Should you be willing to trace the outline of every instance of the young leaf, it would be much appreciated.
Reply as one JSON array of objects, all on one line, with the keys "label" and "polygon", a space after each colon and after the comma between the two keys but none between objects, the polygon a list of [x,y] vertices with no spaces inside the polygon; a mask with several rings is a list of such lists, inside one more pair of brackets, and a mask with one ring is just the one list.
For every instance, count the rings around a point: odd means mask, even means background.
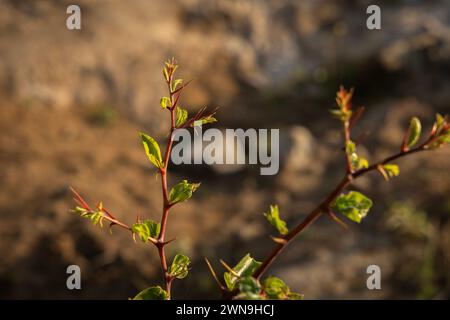
[{"label": "young leaf", "polygon": [[176,278],[181,279],[185,278],[188,274],[190,259],[186,256],[181,254],[177,254],[174,258],[172,264],[169,268],[168,273],[172,276]]},{"label": "young leaf", "polygon": [[347,155],[351,155],[356,152],[356,147],[354,142],[353,141],[349,141],[346,143],[345,150]]},{"label": "young leaf", "polygon": [[260,284],[259,283],[255,278],[248,276],[249,277],[244,277],[239,280],[237,284],[240,294],[236,296],[236,299],[251,300],[261,300],[262,298],[260,294],[261,288]]},{"label": "young leaf", "polygon": [[202,118],[195,121],[194,120],[193,126],[200,126],[205,124],[217,122],[217,119],[211,115]]},{"label": "young leaf", "polygon": [[291,292],[289,287],[284,283],[284,281],[279,278],[271,276],[265,279],[263,283],[263,289],[268,299],[279,300],[299,300],[303,299],[303,295],[297,293]]},{"label": "young leaf", "polygon": [[383,168],[386,172],[389,177],[394,177],[399,175],[399,169],[398,165],[394,164],[387,164],[383,165]]},{"label": "young leaf", "polygon": [[140,132],[142,133],[139,133],[142,142],[146,153],[150,161],[158,168],[163,168],[164,164],[161,156],[161,152],[158,143],[152,138],[144,133]]},{"label": "young leaf", "polygon": [[165,109],[169,107],[169,108],[171,107],[171,103],[170,98],[166,97],[162,97],[160,101],[160,105],[162,109]]},{"label": "young leaf", "polygon": [[188,115],[188,114],[187,110],[180,108],[182,107],[178,107],[176,108],[177,110],[176,127],[180,127],[181,126],[186,122]]},{"label": "young leaf", "polygon": [[159,286],[155,286],[145,289],[137,294],[132,300],[167,300],[169,296],[167,292]]},{"label": "young leaf", "polygon": [[355,222],[360,223],[361,221],[367,214],[372,205],[372,201],[361,193],[354,191],[352,191],[347,194],[342,194],[336,198],[331,207],[335,211],[345,216],[349,219]]},{"label": "young leaf", "polygon": [[169,200],[171,204],[173,204],[187,200],[191,197],[192,197],[193,192],[196,191],[200,184],[201,183],[188,183],[187,180],[183,180],[174,186],[171,190],[169,194]]},{"label": "young leaf", "polygon": [[159,235],[161,226],[160,223],[156,223],[155,221],[149,219],[142,222],[135,223],[132,227],[132,231],[133,233],[138,235],[142,242],[147,242],[149,238],[151,238],[156,239]]},{"label": "young leaf", "polygon": [[421,133],[421,124],[420,120],[416,117],[413,117],[410,122],[410,125],[407,134],[408,134],[407,139],[407,143],[406,144],[408,148],[411,147],[416,144],[420,137]]},{"label": "young leaf", "polygon": [[358,170],[364,168],[368,168],[369,165],[368,160],[362,157],[359,157],[356,153],[352,153],[350,157],[351,159],[351,164],[352,170]]},{"label": "young leaf", "polygon": [[266,218],[270,224],[271,224],[277,229],[280,234],[285,235],[288,233],[288,229],[286,226],[286,222],[279,218],[279,210],[277,205],[272,206],[271,204],[270,208],[270,211],[267,213],[263,213],[263,214]]},{"label": "young leaf", "polygon": [[264,280],[263,285],[264,291],[269,299],[282,299],[286,297],[286,296],[290,291],[289,287],[284,283],[284,281],[279,278],[271,276],[272,277],[269,277]]},{"label": "young leaf", "polygon": [[252,276],[254,272],[258,269],[261,263],[252,258],[250,254],[246,254],[240,261],[236,266],[232,268],[233,272],[225,272],[224,275],[225,284],[230,291],[234,290],[235,287],[238,280],[242,277]]},{"label": "young leaf", "polygon": [[177,79],[173,81],[171,85],[171,90],[172,92],[176,91],[178,85],[182,84],[183,80],[181,79]]}]

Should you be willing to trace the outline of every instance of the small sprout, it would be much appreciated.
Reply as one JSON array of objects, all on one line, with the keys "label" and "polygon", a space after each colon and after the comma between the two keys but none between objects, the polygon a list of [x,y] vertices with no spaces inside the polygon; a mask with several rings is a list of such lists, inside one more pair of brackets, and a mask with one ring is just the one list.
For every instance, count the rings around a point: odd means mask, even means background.
[{"label": "small sprout", "polygon": [[349,140],[346,144],[345,149],[346,154],[350,157],[350,162],[352,171],[359,170],[359,169],[368,168],[369,165],[368,160],[363,157],[358,156],[356,152],[356,146],[354,142]]},{"label": "small sprout", "polygon": [[280,234],[285,235],[287,234],[289,230],[286,226],[286,222],[279,218],[279,210],[277,205],[272,206],[271,204],[270,208],[270,211],[267,213],[263,213],[263,214],[271,225],[272,225],[277,229]]},{"label": "small sprout", "polygon": [[141,138],[145,151],[149,159],[156,167],[160,169],[164,167],[164,164],[161,156],[161,152],[158,143],[151,137],[141,132],[139,134]]},{"label": "small sprout", "polygon": [[331,207],[334,211],[339,213],[345,216],[349,219],[355,222],[360,223],[361,221],[367,214],[372,205],[372,201],[361,193],[354,191],[352,191],[347,194],[342,194],[336,198]]},{"label": "small sprout", "polygon": [[439,148],[444,145],[450,143],[450,122],[447,114],[445,117],[439,114],[436,114],[436,120],[430,134],[430,139],[428,143],[427,143],[425,147],[431,149],[435,149]]},{"label": "small sprout", "polygon": [[160,223],[156,223],[155,221],[149,219],[142,222],[138,222],[132,225],[133,238],[136,233],[138,235],[142,242],[146,242],[150,239],[155,239],[159,236],[161,227]]},{"label": "small sprout", "polygon": [[250,254],[247,254],[240,260],[238,264],[229,271],[224,273],[224,277],[225,283],[229,291],[233,291],[235,289],[237,282],[240,278],[245,277],[252,276],[254,272],[258,269],[262,262],[257,261],[250,256]]},{"label": "small sprout", "polygon": [[353,88],[349,91],[347,91],[342,85],[336,95],[336,102],[338,106],[338,109],[335,109],[331,110],[332,115],[333,115],[337,118],[343,122],[349,121],[352,116],[351,105],[351,101],[353,94]]},{"label": "small sprout", "polygon": [[171,266],[169,267],[168,272],[170,276],[178,279],[182,279],[186,277],[188,275],[190,260],[186,255],[178,254],[174,257],[174,258]]},{"label": "small sprout", "polygon": [[137,294],[132,300],[168,300],[169,296],[167,292],[159,286],[155,286],[145,289]]},{"label": "small sprout", "polygon": [[178,67],[177,62],[174,58],[167,60],[163,69],[163,74],[166,81],[167,82],[169,83],[171,80],[173,76],[173,75]]},{"label": "small sprout", "polygon": [[352,171],[353,170],[357,170],[365,168],[368,168],[369,165],[368,160],[362,157],[359,157],[356,153],[352,153],[350,158],[351,160]]},{"label": "small sprout", "polygon": [[398,165],[394,164],[384,164],[386,165],[381,165],[377,167],[378,171],[382,174],[386,181],[387,181],[391,178],[399,175],[400,172],[399,169]]},{"label": "small sprout", "polygon": [[162,109],[170,108],[172,107],[170,98],[168,97],[162,97],[160,101],[160,105]]},{"label": "small sprout", "polygon": [[200,183],[188,183],[187,180],[183,180],[174,186],[171,190],[169,194],[169,201],[172,205],[177,203],[180,202],[187,200],[192,197],[193,192],[197,190],[200,185]]}]

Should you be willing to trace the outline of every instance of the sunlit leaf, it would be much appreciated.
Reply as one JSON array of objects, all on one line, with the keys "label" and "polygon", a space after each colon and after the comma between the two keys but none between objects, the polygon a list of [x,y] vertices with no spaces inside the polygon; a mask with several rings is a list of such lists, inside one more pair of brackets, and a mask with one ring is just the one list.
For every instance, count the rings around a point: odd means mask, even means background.
[{"label": "sunlit leaf", "polygon": [[153,138],[141,132],[142,133],[139,133],[142,142],[146,153],[150,161],[158,168],[163,168],[163,161],[161,156],[161,152],[158,144]]},{"label": "sunlit leaf", "polygon": [[184,278],[188,275],[190,260],[187,256],[181,254],[177,254],[174,258],[172,264],[169,268],[168,273],[172,276],[179,279],[183,279]]},{"label": "sunlit leaf", "polygon": [[355,222],[359,223],[367,214],[372,205],[372,201],[361,193],[354,191],[352,191],[347,194],[342,194],[336,198],[331,207],[335,211],[345,216],[349,219]]},{"label": "sunlit leaf", "polygon": [[261,263],[252,258],[249,253],[242,258],[236,266],[232,268],[233,273],[229,272],[224,272],[224,279],[227,287],[231,292],[235,288],[237,281],[242,277],[252,276],[254,272],[258,269]]},{"label": "sunlit leaf", "polygon": [[144,221],[133,224],[132,229],[133,233],[138,235],[142,242],[146,242],[151,238],[155,239],[159,236],[161,227],[160,223],[156,223],[155,221],[149,219]]},{"label": "sunlit leaf", "polygon": [[154,286],[146,289],[145,289],[137,294],[133,299],[134,300],[167,300],[169,297],[167,292],[159,286]]},{"label": "sunlit leaf", "polygon": [[177,88],[178,85],[182,84],[183,80],[181,79],[177,79],[173,80],[173,81],[171,85],[171,91],[174,92]]},{"label": "sunlit leaf", "polygon": [[244,277],[239,280],[237,284],[240,293],[236,298],[236,299],[247,300],[261,300],[262,298],[260,294],[261,288],[260,284],[259,283],[255,278],[248,276],[249,277]]},{"label": "sunlit leaf", "polygon": [[286,285],[284,281],[279,278],[271,276],[265,279],[263,283],[263,288],[264,292],[268,299],[277,300],[299,300],[303,299],[303,295],[297,293],[291,292],[290,288]]},{"label": "sunlit leaf", "polygon": [[173,204],[187,200],[191,197],[192,197],[193,192],[200,186],[200,183],[188,183],[187,180],[183,180],[174,186],[171,190],[169,194],[169,200],[171,204]]},{"label": "sunlit leaf", "polygon": [[285,235],[287,234],[289,230],[286,226],[286,222],[279,218],[279,210],[277,205],[272,206],[271,204],[269,212],[263,214],[266,218],[270,224],[271,224],[277,229],[280,234]]},{"label": "sunlit leaf", "polygon": [[399,169],[398,165],[394,164],[386,164],[384,165],[383,166],[384,170],[385,170],[389,177],[393,177],[398,176],[400,172]]},{"label": "sunlit leaf", "polygon": [[407,145],[409,147],[411,147],[416,144],[420,137],[421,133],[421,124],[420,120],[416,117],[413,117],[410,122],[410,126],[408,130]]},{"label": "sunlit leaf", "polygon": [[166,108],[171,107],[171,102],[170,98],[166,97],[162,97],[160,101],[160,104],[161,108],[166,109]]},{"label": "sunlit leaf", "polygon": [[176,127],[180,127],[181,126],[186,122],[188,115],[188,114],[187,110],[180,108],[182,107],[177,107]]}]

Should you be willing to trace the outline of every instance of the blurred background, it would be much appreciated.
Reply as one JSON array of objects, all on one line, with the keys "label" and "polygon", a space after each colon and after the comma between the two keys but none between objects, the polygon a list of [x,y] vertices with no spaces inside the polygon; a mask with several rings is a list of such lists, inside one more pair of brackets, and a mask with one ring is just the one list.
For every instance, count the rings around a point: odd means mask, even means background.
[{"label": "blurred background", "polygon": [[[136,135],[140,129],[163,141],[168,128],[168,113],[160,111],[159,98],[167,93],[161,72],[164,61],[174,55],[180,63],[179,76],[195,80],[184,93],[182,105],[192,112],[203,106],[219,107],[217,128],[280,128],[282,165],[278,176],[259,176],[259,166],[232,167],[225,170],[203,166],[172,167],[171,183],[186,178],[203,183],[191,200],[172,209],[168,233],[178,238],[168,249],[170,254],[185,252],[194,262],[189,277],[174,284],[174,298],[220,298],[203,260],[206,255],[220,271],[219,257],[234,265],[247,251],[261,261],[273,245],[268,235],[274,232],[261,215],[272,204],[278,204],[290,227],[303,218],[338,182],[344,169],[339,122],[329,116],[339,84],[355,88],[355,105],[365,105],[366,111],[353,136],[368,134],[360,150],[373,162],[398,150],[410,117],[417,114],[428,131],[437,112],[450,112],[450,10],[448,1],[393,0],[380,2],[382,30],[366,29],[366,9],[373,1],[343,1],[133,0],[75,1],[81,8],[82,30],[66,30],[66,9],[73,1],[0,0],[0,298],[127,299],[146,287],[160,283],[161,276],[156,251],[148,245],[133,242],[129,234],[118,229],[111,234],[68,212],[74,205],[68,187],[73,185],[92,204],[101,199],[106,207],[127,223],[133,223],[138,209],[142,218],[159,219],[161,208],[160,185]],[[268,271],[286,280],[294,291],[304,293],[306,298],[411,299],[450,298],[450,147],[400,160],[401,175],[387,183],[376,172],[360,180],[353,186],[374,200],[372,210],[360,226],[349,222],[347,232],[324,216],[297,239]],[[66,266],[76,264],[82,268],[82,291],[66,289]],[[372,264],[381,266],[382,289],[370,291],[366,286],[366,267]]]}]

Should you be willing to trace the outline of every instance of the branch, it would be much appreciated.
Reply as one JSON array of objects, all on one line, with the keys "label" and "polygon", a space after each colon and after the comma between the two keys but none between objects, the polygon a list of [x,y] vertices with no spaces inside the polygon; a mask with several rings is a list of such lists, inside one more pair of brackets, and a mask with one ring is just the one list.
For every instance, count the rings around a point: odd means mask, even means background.
[{"label": "branch", "polygon": [[424,143],[423,145],[405,152],[400,152],[388,157],[383,160],[376,163],[367,168],[359,170],[353,173],[344,176],[340,182],[326,198],[313,210],[304,218],[304,220],[288,233],[284,238],[287,242],[283,243],[279,243],[267,257],[253,275],[257,280],[264,274],[272,263],[277,257],[292,241],[296,237],[307,227],[317,220],[322,213],[327,212],[331,204],[342,191],[354,180],[374,170],[380,165],[386,164],[399,158],[418,152],[427,150]]}]

